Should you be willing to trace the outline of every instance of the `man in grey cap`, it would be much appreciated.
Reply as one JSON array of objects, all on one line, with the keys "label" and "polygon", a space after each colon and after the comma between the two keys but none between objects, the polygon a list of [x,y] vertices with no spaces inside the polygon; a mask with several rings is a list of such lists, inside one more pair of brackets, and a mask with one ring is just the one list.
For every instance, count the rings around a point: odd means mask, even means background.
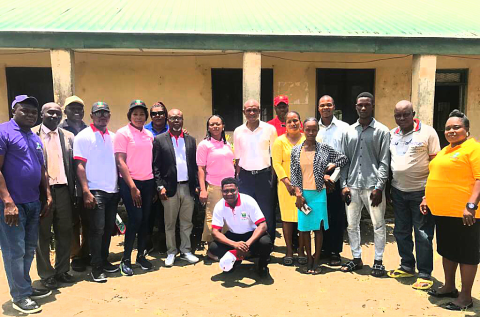
[{"label": "man in grey cap", "polygon": [[[90,254],[88,240],[88,231],[89,231],[87,210],[84,208],[82,198],[82,192],[80,186],[76,186],[75,195],[73,202],[72,220],[73,226],[73,234],[71,246],[71,266],[74,271],[82,272],[86,270],[86,266],[90,264]],[[74,95],[67,98],[63,107],[66,118],[58,127],[77,135],[81,131],[88,127],[83,121],[84,115],[84,101],[77,96]]]},{"label": "man in grey cap", "polygon": [[115,266],[108,261],[109,247],[114,226],[119,198],[117,183],[117,168],[115,160],[113,145],[114,133],[106,129],[110,119],[110,108],[105,102],[97,102],[92,106],[91,118],[93,122],[90,126],[81,131],[74,139],[74,159],[77,163],[77,177],[82,189],[84,207],[88,209],[89,223],[89,244],[91,255],[92,277],[95,282],[106,282],[105,272],[112,273],[119,270],[118,266]]},{"label": "man in grey cap", "polygon": [[[5,270],[13,302],[13,308],[24,313],[34,313],[42,310],[35,300],[50,295],[51,291],[32,288],[31,280],[29,273],[33,259],[38,237],[39,219],[47,215],[52,203],[52,198],[48,184],[48,178],[44,165],[44,160],[40,138],[31,131],[38,118],[38,102],[35,98],[24,95],[17,96],[12,104],[13,119],[0,125],[0,242]],[[40,189],[45,198],[45,203],[43,209],[40,200]]]}]

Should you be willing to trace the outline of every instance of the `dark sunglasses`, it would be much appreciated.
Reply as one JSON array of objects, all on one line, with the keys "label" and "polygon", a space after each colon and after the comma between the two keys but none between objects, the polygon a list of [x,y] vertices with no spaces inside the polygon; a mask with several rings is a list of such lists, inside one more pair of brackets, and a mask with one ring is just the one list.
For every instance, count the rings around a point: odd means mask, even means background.
[{"label": "dark sunglasses", "polygon": [[151,113],[150,111],[151,117],[160,116],[165,116],[166,112],[165,111],[161,111],[155,112],[152,111]]}]

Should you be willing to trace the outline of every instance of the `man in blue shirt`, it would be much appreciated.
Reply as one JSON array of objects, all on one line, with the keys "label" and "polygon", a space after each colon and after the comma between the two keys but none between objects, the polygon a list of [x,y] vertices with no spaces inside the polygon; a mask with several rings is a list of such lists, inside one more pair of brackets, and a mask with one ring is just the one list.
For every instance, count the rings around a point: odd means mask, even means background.
[{"label": "man in blue shirt", "polygon": [[[52,198],[48,184],[48,177],[44,167],[44,161],[41,141],[39,137],[31,131],[38,117],[38,102],[35,98],[24,95],[16,96],[12,104],[13,119],[0,125],[0,244],[7,278],[13,302],[13,308],[24,313],[32,313],[41,311],[41,307],[34,300],[50,295],[51,291],[32,288],[29,273],[38,239],[39,219],[48,213],[52,203]],[[45,203],[42,210],[40,199],[40,188],[45,199]]]}]

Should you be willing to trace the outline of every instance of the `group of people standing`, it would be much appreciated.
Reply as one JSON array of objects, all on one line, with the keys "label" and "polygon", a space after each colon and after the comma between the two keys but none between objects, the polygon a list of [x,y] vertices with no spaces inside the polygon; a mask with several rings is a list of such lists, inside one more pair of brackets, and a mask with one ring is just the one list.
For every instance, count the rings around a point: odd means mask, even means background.
[{"label": "group of people standing", "polygon": [[[127,114],[128,124],[114,133],[108,130],[112,109],[104,102],[95,102],[90,113],[91,125],[83,123],[85,103],[77,96],[67,98],[63,107],[54,103],[43,104],[40,113],[42,123],[34,128],[40,106],[34,97],[19,95],[12,103],[13,119],[0,125],[0,243],[14,308],[25,313],[41,311],[36,299],[48,296],[59,283],[70,283],[75,280],[68,272],[71,268],[81,272],[90,264],[92,280],[105,283],[107,274],[119,271],[126,277],[134,274],[131,257],[137,239],[136,265],[145,271],[153,268],[147,257],[155,220],[158,216],[164,229],[167,254],[164,266],[173,267],[179,252],[181,259],[193,264],[200,260],[192,252],[190,239],[195,195],[206,207],[202,240],[209,244],[206,256],[219,263],[224,271],[231,271],[247,257],[258,256],[257,271],[262,277],[269,276],[268,265],[276,234],[275,206],[278,199],[287,251],[282,263],[289,267],[297,260],[307,274],[321,274],[320,257],[327,256],[331,266],[341,265],[341,271],[351,272],[362,268],[360,222],[363,207],[369,212],[374,232],[375,256],[370,275],[381,278],[386,272],[382,260],[386,241],[385,210],[387,200],[392,200],[395,213],[395,235],[401,259],[400,268],[387,272],[392,278],[412,277],[415,273],[415,262],[419,273],[414,289],[429,289],[432,285],[433,256],[432,241],[436,222],[438,250],[442,256],[445,272],[445,287],[429,291],[430,296],[458,298],[444,307],[456,310],[472,307],[471,289],[479,261],[480,222],[475,222],[477,205],[480,199],[480,145],[469,137],[469,121],[463,113],[454,110],[447,121],[445,135],[450,144],[441,151],[435,130],[416,119],[412,104],[403,100],[395,106],[394,119],[399,126],[391,131],[373,118],[375,103],[373,94],[361,93],[356,99],[357,123],[350,125],[336,118],[334,99],[329,96],[320,97],[318,107],[320,119],[308,118],[302,122],[298,112],[290,111],[288,96],[275,96],[274,103],[277,116],[267,123],[260,120],[260,104],[255,100],[248,100],[243,107],[246,122],[234,130],[233,145],[227,141],[223,117],[212,115],[206,122],[206,138],[199,143],[185,130],[183,113],[177,109],[168,110],[161,101],[149,108],[140,100],[131,101]],[[122,260],[117,267],[107,260],[120,197],[124,203],[128,216]],[[36,248],[37,270],[45,289],[32,288],[29,272]],[[342,264],[341,255],[346,222],[353,259]],[[50,265],[50,245],[52,224],[55,240],[55,266]],[[462,292],[455,289],[455,272],[459,263],[462,276]],[[416,262],[413,254],[412,227],[415,234]],[[310,231],[315,233],[313,255]],[[176,239],[177,229],[180,235],[179,248]],[[63,112],[68,117],[61,122]]]}]

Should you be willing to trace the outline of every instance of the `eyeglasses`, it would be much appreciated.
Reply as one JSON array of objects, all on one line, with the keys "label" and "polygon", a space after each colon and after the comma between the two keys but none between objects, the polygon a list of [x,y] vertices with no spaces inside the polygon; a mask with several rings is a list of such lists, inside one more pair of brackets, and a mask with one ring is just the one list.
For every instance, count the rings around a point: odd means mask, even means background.
[{"label": "eyeglasses", "polygon": [[175,116],[171,116],[173,117],[169,117],[168,120],[173,122],[177,121],[181,122],[179,121],[183,121],[183,117]]},{"label": "eyeglasses", "polygon": [[93,116],[98,117],[96,118],[105,117],[110,117],[110,112],[106,111],[98,111],[94,113],[93,112]]},{"label": "eyeglasses", "polygon": [[153,112],[153,111],[149,114],[151,114],[151,117],[161,116],[165,116],[166,112],[164,111],[163,111]]}]

